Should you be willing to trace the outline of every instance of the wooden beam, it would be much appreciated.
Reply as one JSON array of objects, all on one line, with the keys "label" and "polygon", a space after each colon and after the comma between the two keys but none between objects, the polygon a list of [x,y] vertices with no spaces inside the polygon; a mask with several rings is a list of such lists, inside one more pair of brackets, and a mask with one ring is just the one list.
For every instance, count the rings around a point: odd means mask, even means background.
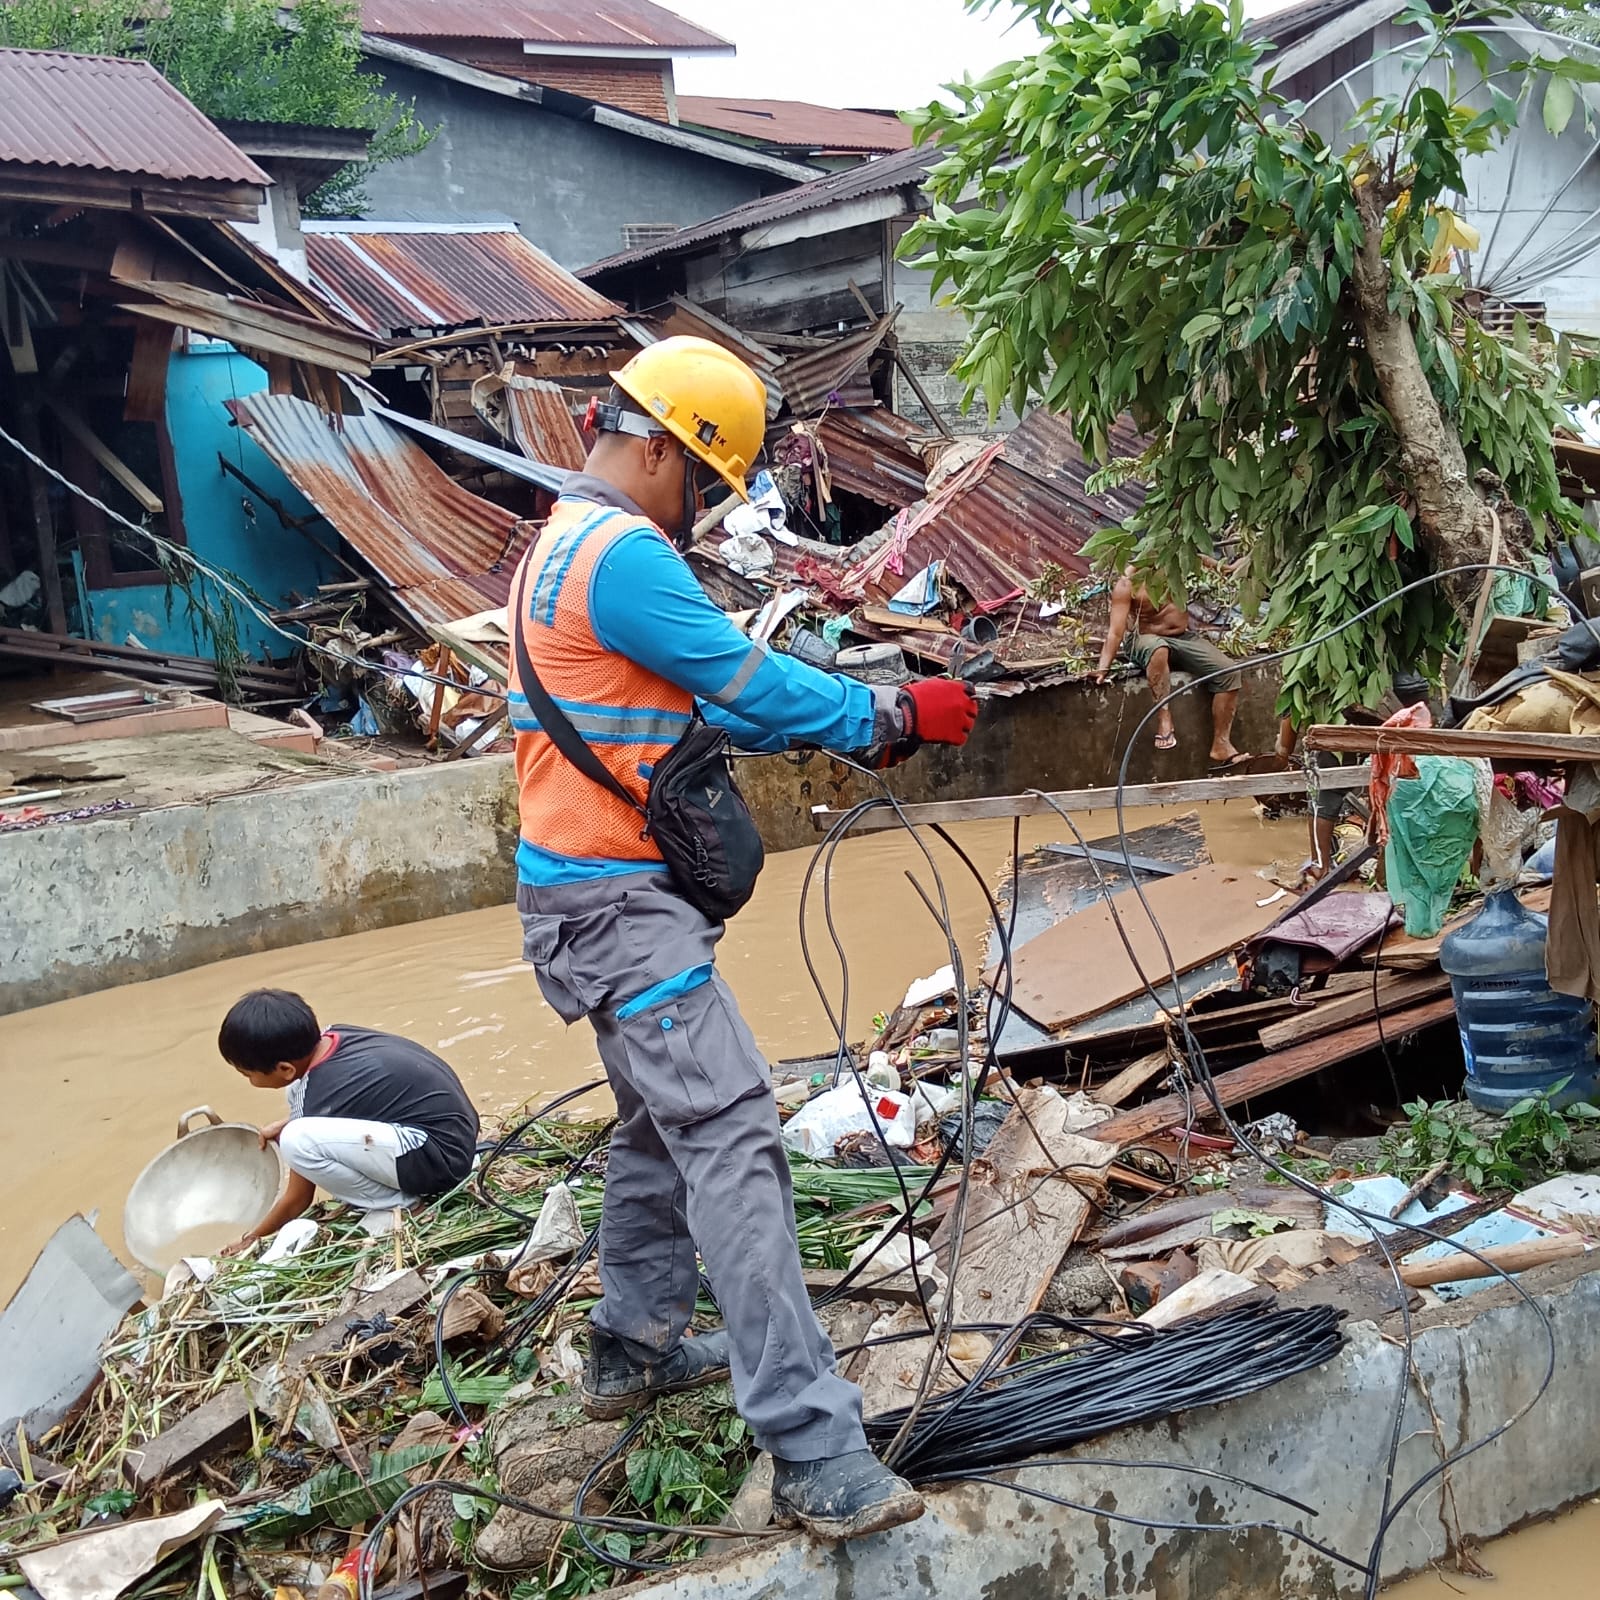
[{"label": "wooden beam", "polygon": [[[124,1473],[137,1492],[144,1494],[164,1479],[183,1472],[248,1434],[252,1407],[248,1385],[242,1382],[231,1384],[143,1445],[130,1448],[123,1461]],[[283,1369],[292,1377],[307,1368],[315,1359],[341,1351],[353,1339],[345,1324],[352,1318],[370,1318],[381,1314],[396,1319],[426,1299],[430,1289],[420,1274],[413,1271],[382,1289],[363,1297],[308,1336],[293,1343],[283,1357]]]},{"label": "wooden beam", "polygon": [[[67,635],[67,625],[57,552],[57,543],[50,505],[48,485],[44,473],[29,460],[24,464],[28,484],[49,628],[53,635]],[[17,409],[17,427],[20,443],[35,456],[43,457],[37,414],[37,392],[22,396]]]},{"label": "wooden beam", "polygon": [[1584,1254],[1587,1247],[1581,1234],[1569,1233],[1485,1248],[1473,1255],[1461,1252],[1402,1263],[1399,1270],[1402,1282],[1411,1288],[1423,1288],[1456,1281],[1487,1278],[1502,1273],[1513,1274]]},{"label": "wooden beam", "polygon": [[[1052,792],[1048,798],[1030,794],[904,805],[900,809],[912,824],[953,823],[984,819],[1041,815],[1054,811],[1050,801],[1070,812],[1115,808],[1120,792],[1114,787]],[[1128,785],[1120,791],[1126,807],[1220,801],[1237,798],[1304,793],[1308,782],[1303,772],[1291,771]],[[1329,769],[1318,774],[1318,786],[1325,791],[1364,788],[1372,779],[1369,765]],[[899,814],[886,807],[863,815],[853,832],[871,832],[899,826]],[[846,811],[818,805],[811,813],[815,831],[827,831]]]},{"label": "wooden beam", "polygon": [[[1318,1004],[1303,1013],[1261,1029],[1261,1044],[1269,1051],[1279,1051],[1371,1017],[1375,1009],[1372,976],[1368,971],[1362,989]],[[1448,977],[1439,971],[1406,976],[1384,971],[1379,979],[1376,1008],[1384,1017],[1426,1000],[1432,1000],[1451,986]]]},{"label": "wooden beam", "polygon": [[46,394],[45,403],[64,430],[78,440],[100,466],[122,485],[148,515],[161,515],[165,509],[162,499],[113,451],[107,446],[69,403],[53,395]]},{"label": "wooden beam", "polygon": [[1426,729],[1317,725],[1307,731],[1304,742],[1310,750],[1370,755],[1378,753],[1540,761],[1600,761],[1600,736],[1434,728]]},{"label": "wooden beam", "polygon": [[[1378,1045],[1380,1034],[1379,1024],[1372,1020],[1216,1075],[1215,1084],[1221,1103],[1227,1108],[1295,1081]],[[1196,1087],[1188,1099],[1175,1094],[1123,1112],[1089,1130],[1096,1139],[1124,1148],[1182,1123],[1189,1103],[1201,1117],[1212,1107],[1207,1091]],[[1447,1020],[1454,1014],[1454,1000],[1449,996],[1392,1016],[1382,1024],[1383,1037],[1394,1039]]]}]

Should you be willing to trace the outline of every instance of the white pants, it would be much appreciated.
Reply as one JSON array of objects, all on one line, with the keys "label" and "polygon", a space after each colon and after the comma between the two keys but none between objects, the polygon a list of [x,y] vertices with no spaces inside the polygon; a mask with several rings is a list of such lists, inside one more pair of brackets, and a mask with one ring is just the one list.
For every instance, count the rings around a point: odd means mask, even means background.
[{"label": "white pants", "polygon": [[398,1188],[397,1157],[422,1142],[417,1130],[392,1124],[343,1118],[296,1117],[285,1126],[278,1141],[283,1158],[291,1168],[337,1201],[369,1211],[408,1206],[414,1200]]}]

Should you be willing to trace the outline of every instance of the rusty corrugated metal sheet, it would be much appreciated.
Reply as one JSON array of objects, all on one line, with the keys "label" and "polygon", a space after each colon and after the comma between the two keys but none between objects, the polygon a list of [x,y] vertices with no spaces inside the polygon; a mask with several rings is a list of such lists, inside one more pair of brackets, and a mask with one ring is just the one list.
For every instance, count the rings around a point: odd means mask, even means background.
[{"label": "rusty corrugated metal sheet", "polygon": [[771,196],[752,201],[675,233],[669,239],[611,256],[582,269],[579,275],[587,280],[657,259],[682,254],[718,239],[847,201],[910,186],[920,191],[929,168],[941,158],[937,149],[907,150],[871,160]]},{"label": "rusty corrugated metal sheet", "polygon": [[587,324],[615,320],[622,308],[575,278],[513,228],[476,225],[417,227],[398,225],[308,223],[306,227],[307,256],[314,282],[380,337],[403,337],[415,328],[448,329],[470,324],[531,323]]},{"label": "rusty corrugated metal sheet", "polygon": [[[1089,470],[1061,419],[1052,417],[1026,432],[1019,453],[1029,467],[1011,459],[1016,433],[951,473],[929,499],[914,480],[908,443],[910,425],[885,413],[831,413],[821,428],[836,483],[889,505],[888,494],[913,495],[887,529],[865,541],[832,571],[845,593],[892,592],[910,575],[940,560],[980,606],[996,606],[1034,582],[1049,563],[1076,577],[1088,576],[1081,548],[1094,533],[1123,521],[1142,502],[1143,492],[1128,484],[1109,496],[1089,496],[1082,486]],[[776,575],[790,579],[806,558],[787,548],[776,549]],[[1114,436],[1119,454],[1137,454],[1143,443],[1130,427]],[[891,456],[891,440],[899,434],[899,461]]]},{"label": "rusty corrugated metal sheet", "polygon": [[818,435],[826,454],[833,487],[863,496],[881,505],[900,509],[924,498],[928,468],[912,441],[928,437],[923,429],[888,410],[830,410],[819,424]]},{"label": "rusty corrugated metal sheet", "polygon": [[899,311],[897,306],[868,327],[842,336],[822,348],[790,357],[778,368],[776,376],[792,414],[801,418],[813,417],[829,406],[840,404],[846,392],[864,391],[870,399],[868,363],[892,329]]},{"label": "rusty corrugated metal sheet", "polygon": [[732,54],[731,43],[650,0],[603,0],[579,5],[570,0],[363,0],[361,11],[364,31],[390,36],[504,38],[555,45],[592,45],[612,48],[682,52],[703,51]]},{"label": "rusty corrugated metal sheet", "polygon": [[893,113],[842,109],[795,101],[691,96],[679,94],[677,98],[679,122],[744,137],[759,143],[804,150],[845,153],[888,153],[911,148],[912,130]]},{"label": "rusty corrugated metal sheet", "polygon": [[272,179],[221,133],[147,62],[53,52],[0,49],[0,161],[156,177],[176,181],[211,181],[267,187]]},{"label": "rusty corrugated metal sheet", "polygon": [[[1005,460],[1052,485],[1077,506],[1080,517],[1098,527],[1123,522],[1141,508],[1148,493],[1142,484],[1130,481],[1091,497],[1085,485],[1093,470],[1064,416],[1040,409],[1030,412],[1005,440]],[[1114,458],[1134,458],[1143,454],[1149,444],[1127,417],[1114,425],[1108,442]]]},{"label": "rusty corrugated metal sheet", "polygon": [[395,601],[420,623],[446,623],[508,601],[510,578],[531,531],[508,511],[466,491],[448,477],[416,443],[375,415],[345,415],[341,428],[316,407],[293,397],[259,393],[228,402],[230,411],[295,486],[391,587]]},{"label": "rusty corrugated metal sheet", "polygon": [[514,439],[525,456],[550,466],[578,470],[583,467],[587,453],[566,393],[560,385],[549,381],[520,379],[503,391],[510,415]]}]

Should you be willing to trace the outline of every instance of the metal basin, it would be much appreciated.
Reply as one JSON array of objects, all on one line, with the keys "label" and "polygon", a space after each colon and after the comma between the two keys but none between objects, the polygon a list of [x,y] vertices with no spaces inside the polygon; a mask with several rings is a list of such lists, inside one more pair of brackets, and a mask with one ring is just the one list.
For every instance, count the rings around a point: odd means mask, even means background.
[{"label": "metal basin", "polygon": [[[176,1141],[151,1161],[135,1181],[124,1204],[123,1233],[129,1250],[143,1265],[162,1272],[174,1260],[173,1245],[186,1234],[198,1228],[229,1226],[241,1235],[264,1217],[279,1194],[284,1170],[276,1145],[261,1149],[257,1128],[242,1124],[226,1124],[208,1107],[197,1107],[181,1118]],[[190,1122],[203,1114],[210,1125],[191,1130]]]}]

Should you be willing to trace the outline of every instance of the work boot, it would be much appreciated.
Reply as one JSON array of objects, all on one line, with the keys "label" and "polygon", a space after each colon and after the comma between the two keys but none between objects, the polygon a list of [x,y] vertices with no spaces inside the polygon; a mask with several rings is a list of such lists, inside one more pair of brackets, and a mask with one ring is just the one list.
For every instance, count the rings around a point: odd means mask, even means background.
[{"label": "work boot", "polygon": [[849,1540],[915,1520],[923,1514],[926,1505],[915,1489],[878,1460],[872,1451],[865,1449],[817,1461],[794,1463],[775,1459],[772,1496],[774,1524],[783,1529],[801,1526],[822,1540]]},{"label": "work boot", "polygon": [[725,1380],[729,1377],[729,1336],[724,1329],[685,1339],[672,1351],[654,1363],[639,1362],[619,1339],[593,1328],[581,1384],[581,1407],[592,1420],[612,1420],[662,1395],[682,1392]]}]

